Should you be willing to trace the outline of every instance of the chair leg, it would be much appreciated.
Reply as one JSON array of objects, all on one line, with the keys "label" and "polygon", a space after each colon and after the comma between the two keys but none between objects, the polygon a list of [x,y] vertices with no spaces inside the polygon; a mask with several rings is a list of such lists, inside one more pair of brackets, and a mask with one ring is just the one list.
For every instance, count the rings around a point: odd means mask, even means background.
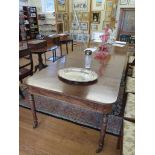
[{"label": "chair leg", "polygon": [[46,53],[44,53],[45,61],[45,66],[46,64]]},{"label": "chair leg", "polygon": [[19,89],[19,93],[22,98],[25,99],[25,98],[22,92],[20,86]]},{"label": "chair leg", "polygon": [[72,45],[72,53],[73,51],[73,41],[71,41]]}]

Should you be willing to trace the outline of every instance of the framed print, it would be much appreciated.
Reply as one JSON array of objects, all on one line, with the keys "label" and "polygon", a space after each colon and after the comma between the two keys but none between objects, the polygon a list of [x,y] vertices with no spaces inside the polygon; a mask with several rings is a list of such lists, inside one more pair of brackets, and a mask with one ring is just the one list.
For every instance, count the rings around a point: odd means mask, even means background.
[{"label": "framed print", "polygon": [[128,4],[128,0],[120,0],[120,5],[127,5]]},{"label": "framed print", "polygon": [[68,20],[68,15],[69,14],[65,13],[63,15],[63,20],[66,21]]},{"label": "framed print", "polygon": [[88,22],[81,22],[80,25],[80,29],[83,30],[88,30]]},{"label": "framed print", "polygon": [[66,0],[57,0],[57,9],[58,11],[62,11],[65,12],[66,10]]},{"label": "framed print", "polygon": [[77,17],[80,22],[82,19],[82,12],[78,12]]},{"label": "framed print", "polygon": [[63,21],[63,13],[57,13],[57,21]]},{"label": "framed print", "polygon": [[89,34],[78,34],[77,40],[80,42],[88,42],[89,40]]},{"label": "framed print", "polygon": [[92,3],[92,10],[95,11],[99,11],[104,10],[104,8],[105,0],[93,0]]},{"label": "framed print", "polygon": [[135,5],[135,0],[127,0],[129,1],[129,5]]},{"label": "framed print", "polygon": [[100,23],[100,18],[101,12],[92,12],[91,17],[92,23]]},{"label": "framed print", "polygon": [[98,29],[98,25],[96,24],[91,24],[91,30],[93,31],[97,31]]},{"label": "framed print", "polygon": [[105,21],[111,21],[112,12],[110,11],[106,11],[105,14]]},{"label": "framed print", "polygon": [[78,23],[74,22],[72,24],[72,29],[74,30],[78,30],[79,28],[79,27]]},{"label": "framed print", "polygon": [[73,39],[73,40],[77,40],[78,39],[78,35],[73,33],[72,35],[71,33],[71,35]]},{"label": "framed print", "polygon": [[112,11],[113,7],[113,1],[107,1],[106,4],[106,11]]},{"label": "framed print", "polygon": [[73,10],[78,11],[88,11],[88,0],[73,0]]},{"label": "framed print", "polygon": [[73,12],[72,11],[70,14],[69,12],[69,18],[72,23],[74,16]]},{"label": "framed print", "polygon": [[68,31],[68,21],[65,21],[64,24],[64,32]]},{"label": "framed print", "polygon": [[87,12],[82,12],[82,21],[88,21],[89,19],[89,13]]},{"label": "framed print", "polygon": [[63,33],[64,29],[63,31],[63,23],[57,23],[57,33]]}]

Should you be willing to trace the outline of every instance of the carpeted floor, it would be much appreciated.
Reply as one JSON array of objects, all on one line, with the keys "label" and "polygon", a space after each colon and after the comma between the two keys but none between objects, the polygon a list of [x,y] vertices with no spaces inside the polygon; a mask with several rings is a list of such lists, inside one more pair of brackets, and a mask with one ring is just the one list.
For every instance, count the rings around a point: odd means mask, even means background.
[{"label": "carpeted floor", "polygon": [[[36,106],[37,111],[48,115],[55,116],[55,117],[71,121],[75,123],[93,128],[98,129],[100,129],[102,119],[103,115],[102,113],[92,111],[87,109],[81,108],[81,107],[77,105],[73,105],[68,103],[41,96],[35,96],[35,100]],[[122,119],[120,116],[121,111],[122,107],[122,101],[124,89],[124,87],[125,86],[121,85],[119,93],[119,96],[117,100],[113,105],[113,109],[111,114],[108,117],[108,119],[107,132],[111,134],[118,135],[119,135],[121,126],[122,124]],[[26,99],[24,100],[20,98],[20,100],[19,102],[22,107],[30,108],[30,106],[27,99],[27,90],[26,88],[22,88],[23,90],[23,92],[26,97]],[[82,116],[81,114],[82,112]]]}]

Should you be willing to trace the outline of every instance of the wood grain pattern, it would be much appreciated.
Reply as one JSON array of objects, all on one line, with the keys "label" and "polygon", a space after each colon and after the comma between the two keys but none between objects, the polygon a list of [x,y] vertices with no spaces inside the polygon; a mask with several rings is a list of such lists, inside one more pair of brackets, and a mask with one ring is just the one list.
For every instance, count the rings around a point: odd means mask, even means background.
[{"label": "wood grain pattern", "polygon": [[[39,127],[35,129],[32,128],[32,120],[31,111],[24,108],[20,108],[20,126],[19,131],[20,129],[19,149],[20,155],[97,155],[97,153],[95,153],[96,146],[98,141],[99,133],[98,131],[80,126],[63,120],[54,118],[49,116],[38,113],[39,121]],[[99,154],[102,155],[120,155],[120,151],[116,149],[117,139],[117,137],[106,134],[105,140],[104,151]]]}]

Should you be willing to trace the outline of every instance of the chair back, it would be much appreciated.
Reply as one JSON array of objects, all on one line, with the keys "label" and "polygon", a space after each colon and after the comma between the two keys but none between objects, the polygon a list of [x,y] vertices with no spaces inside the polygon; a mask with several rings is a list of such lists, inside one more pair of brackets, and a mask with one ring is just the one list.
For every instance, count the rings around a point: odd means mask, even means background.
[{"label": "chair back", "polygon": [[131,42],[130,37],[131,39],[131,35],[125,34],[120,34],[120,38],[119,36],[120,41],[122,41],[130,43]]},{"label": "chair back", "polygon": [[33,63],[32,54],[30,50],[31,49],[23,49],[25,50],[20,50],[19,53],[19,80],[21,80],[30,75],[33,75]]}]

